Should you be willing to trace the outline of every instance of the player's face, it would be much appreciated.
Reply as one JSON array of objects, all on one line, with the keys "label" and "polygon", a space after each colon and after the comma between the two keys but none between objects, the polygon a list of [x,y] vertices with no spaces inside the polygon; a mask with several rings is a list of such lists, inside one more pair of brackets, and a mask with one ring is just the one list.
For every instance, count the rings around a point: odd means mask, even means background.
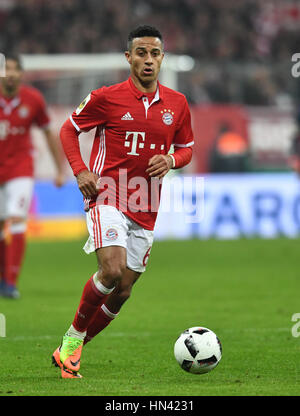
[{"label": "player's face", "polygon": [[134,79],[139,82],[142,86],[150,88],[154,85],[156,88],[156,83],[164,55],[161,42],[159,38],[153,37],[134,38],[132,42],[132,50],[125,53],[131,68],[131,74]]},{"label": "player's face", "polygon": [[17,62],[13,60],[7,58],[6,63],[6,76],[2,78],[1,79],[2,85],[4,89],[4,93],[5,92],[10,95],[16,93],[21,81],[22,74],[22,70],[19,67]]}]

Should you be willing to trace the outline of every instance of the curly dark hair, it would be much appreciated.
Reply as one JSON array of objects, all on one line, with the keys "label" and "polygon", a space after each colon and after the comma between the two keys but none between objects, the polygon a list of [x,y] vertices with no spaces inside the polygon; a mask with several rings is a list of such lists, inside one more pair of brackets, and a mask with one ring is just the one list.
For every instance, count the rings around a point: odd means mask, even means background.
[{"label": "curly dark hair", "polygon": [[127,45],[129,51],[132,47],[132,43],[133,39],[137,38],[146,37],[155,37],[159,38],[163,46],[163,40],[161,32],[156,28],[152,26],[146,25],[142,25],[131,31],[128,36],[128,40]]}]

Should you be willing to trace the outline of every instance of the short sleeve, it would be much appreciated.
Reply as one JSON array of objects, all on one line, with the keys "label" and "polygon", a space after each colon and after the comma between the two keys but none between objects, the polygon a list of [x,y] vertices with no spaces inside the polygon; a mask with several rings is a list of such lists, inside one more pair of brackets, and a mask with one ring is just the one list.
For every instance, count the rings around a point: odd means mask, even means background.
[{"label": "short sleeve", "polygon": [[105,124],[107,118],[106,115],[106,107],[105,91],[104,87],[93,91],[86,97],[72,114],[70,117],[72,123],[78,132],[84,131],[86,132],[99,125]]},{"label": "short sleeve", "polygon": [[191,117],[189,108],[185,97],[184,96],[183,111],[181,116],[181,120],[178,129],[176,130],[173,142],[173,145],[179,147],[189,147],[193,145],[194,144],[194,140],[193,133],[191,125]]},{"label": "short sleeve", "polygon": [[50,119],[48,113],[46,103],[44,98],[41,93],[37,93],[36,96],[37,110],[35,118],[35,122],[40,128],[44,128],[48,127],[50,123]]}]

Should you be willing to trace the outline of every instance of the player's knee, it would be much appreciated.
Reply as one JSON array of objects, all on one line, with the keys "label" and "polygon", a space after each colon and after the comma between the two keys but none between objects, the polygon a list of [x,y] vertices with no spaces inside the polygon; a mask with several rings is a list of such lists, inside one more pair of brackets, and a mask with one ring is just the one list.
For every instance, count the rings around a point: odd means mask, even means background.
[{"label": "player's knee", "polygon": [[26,220],[22,217],[10,217],[8,220],[10,231],[12,234],[19,233],[24,233],[26,230],[27,225]]},{"label": "player's knee", "polygon": [[26,221],[27,220],[23,217],[15,216],[13,216],[8,219],[8,220],[10,224],[16,224],[25,223]]},{"label": "player's knee", "polygon": [[115,284],[122,280],[122,276],[123,276],[126,269],[126,266],[119,263],[113,264],[114,263],[111,264],[103,265],[101,271],[104,278],[106,280],[110,282]]},{"label": "player's knee", "polygon": [[10,231],[12,234],[25,233],[27,225],[25,219],[20,217],[12,217],[8,219],[9,223],[9,227]]}]

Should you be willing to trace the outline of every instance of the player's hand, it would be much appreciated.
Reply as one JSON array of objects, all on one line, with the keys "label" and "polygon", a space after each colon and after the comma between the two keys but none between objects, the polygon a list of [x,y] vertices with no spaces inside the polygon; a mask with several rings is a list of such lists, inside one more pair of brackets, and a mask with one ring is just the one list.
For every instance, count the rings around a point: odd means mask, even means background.
[{"label": "player's hand", "polygon": [[59,172],[56,176],[54,182],[56,187],[60,187],[64,185],[65,181],[66,181],[65,176],[63,173]]},{"label": "player's hand", "polygon": [[149,159],[148,166],[149,166],[146,171],[146,173],[148,173],[150,177],[156,177],[160,179],[161,178],[165,176],[172,167],[173,165],[173,161],[171,156],[169,155],[154,155],[153,157]]},{"label": "player's hand", "polygon": [[97,195],[98,194],[97,187],[97,182],[99,178],[96,174],[87,170],[84,170],[79,173],[76,177],[79,189],[83,195],[86,199],[91,199]]}]

